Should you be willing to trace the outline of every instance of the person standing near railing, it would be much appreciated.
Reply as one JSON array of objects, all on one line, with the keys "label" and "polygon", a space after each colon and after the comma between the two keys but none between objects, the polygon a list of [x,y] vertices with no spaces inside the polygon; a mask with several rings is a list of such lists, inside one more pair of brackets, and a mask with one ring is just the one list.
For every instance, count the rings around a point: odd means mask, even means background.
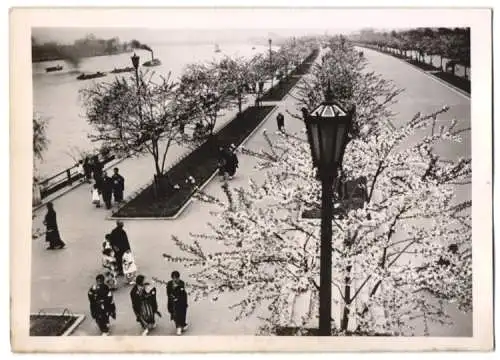
[{"label": "person standing near railing", "polygon": [[92,170],[95,183],[98,187],[99,190],[102,194],[103,184],[103,165],[99,160],[98,156],[96,155],[92,157]]},{"label": "person standing near railing", "polygon": [[89,183],[90,183],[92,175],[92,166],[90,162],[90,160],[88,156],[86,156],[83,162],[83,169],[85,176],[85,181]]}]

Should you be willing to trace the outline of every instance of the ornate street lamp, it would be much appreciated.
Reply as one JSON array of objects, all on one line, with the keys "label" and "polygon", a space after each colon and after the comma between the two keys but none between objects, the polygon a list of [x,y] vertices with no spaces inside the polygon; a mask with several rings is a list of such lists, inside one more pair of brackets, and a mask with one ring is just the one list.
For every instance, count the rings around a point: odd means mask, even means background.
[{"label": "ornate street lamp", "polygon": [[134,54],[131,58],[133,66],[135,70],[135,74],[136,78],[137,87],[139,87],[139,81],[138,70],[140,57],[134,53]]},{"label": "ornate street lamp", "polygon": [[341,104],[334,99],[329,83],[325,96],[325,101],[309,113],[306,109],[302,109],[311,151],[313,166],[317,168],[322,185],[321,232],[320,280],[319,331],[320,336],[331,336],[331,328],[332,246],[333,186],[336,175],[341,166],[345,149],[349,139],[349,134],[355,109],[346,110]]}]

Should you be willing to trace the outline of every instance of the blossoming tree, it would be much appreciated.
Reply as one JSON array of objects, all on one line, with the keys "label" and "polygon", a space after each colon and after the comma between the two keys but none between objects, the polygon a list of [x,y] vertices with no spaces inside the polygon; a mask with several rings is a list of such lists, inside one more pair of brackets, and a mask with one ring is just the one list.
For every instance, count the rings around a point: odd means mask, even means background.
[{"label": "blossoming tree", "polygon": [[[335,207],[340,210],[334,220],[332,243],[333,247],[332,292],[340,313],[332,312],[335,334],[414,334],[423,322],[425,334],[430,321],[446,323],[449,319],[444,307],[447,302],[454,302],[465,312],[472,307],[472,273],[470,200],[457,195],[457,187],[469,185],[471,175],[471,159],[443,157],[436,149],[441,145],[462,141],[454,120],[437,128],[437,120],[447,111],[447,107],[427,115],[417,114],[398,129],[387,121],[369,122],[375,110],[387,115],[384,105],[358,107],[359,136],[353,138],[346,149],[342,171],[343,182],[366,177],[366,194],[362,206],[351,206],[356,201],[347,194],[336,192]],[[238,292],[242,299],[233,306],[238,311],[237,320],[258,310],[264,320],[261,330],[265,333],[275,333],[284,325],[293,325],[299,334],[316,325],[319,300],[319,225],[301,218],[302,210],[318,202],[320,188],[311,165],[309,146],[303,133],[278,135],[273,139],[265,133],[269,148],[258,151],[243,151],[258,158],[258,168],[264,176],[251,180],[248,188],[224,188],[225,200],[200,192],[198,199],[221,205],[210,234],[192,234],[192,239],[172,238],[183,255],[164,254],[165,259],[192,267],[190,290],[195,298],[209,296],[216,300],[226,292]],[[297,318],[293,316],[295,300],[300,296],[308,296],[310,306]],[[371,88],[356,82],[367,80],[361,76],[353,83],[354,88]]]}]

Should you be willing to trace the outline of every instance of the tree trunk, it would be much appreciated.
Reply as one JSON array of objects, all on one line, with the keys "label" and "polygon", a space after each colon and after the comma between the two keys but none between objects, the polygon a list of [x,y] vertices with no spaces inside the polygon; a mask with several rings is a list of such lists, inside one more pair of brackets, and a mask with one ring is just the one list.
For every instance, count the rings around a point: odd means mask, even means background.
[{"label": "tree trunk", "polygon": [[443,57],[444,56],[440,55],[440,70],[444,72],[443,65]]},{"label": "tree trunk", "polygon": [[341,322],[341,331],[345,331],[348,329],[350,309],[347,307],[351,305],[350,292],[351,288],[350,281],[351,281],[350,276],[349,276],[351,272],[352,266],[347,266],[346,271],[347,275],[345,279],[345,288],[344,293],[345,305],[343,311],[343,316]]},{"label": "tree trunk", "polygon": [[238,95],[238,113],[240,114],[242,111],[242,96],[241,91]]}]

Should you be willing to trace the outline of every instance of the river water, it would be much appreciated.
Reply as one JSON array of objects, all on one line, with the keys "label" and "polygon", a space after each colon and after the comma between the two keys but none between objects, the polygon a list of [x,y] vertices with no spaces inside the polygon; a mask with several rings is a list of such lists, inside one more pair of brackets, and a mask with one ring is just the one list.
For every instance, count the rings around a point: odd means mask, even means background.
[{"label": "river water", "polygon": [[[116,76],[130,76],[134,73],[111,74],[99,79],[81,81],[76,79],[77,75],[74,68],[62,61],[51,61],[32,64],[33,77],[33,110],[49,120],[47,133],[50,143],[42,161],[36,161],[37,173],[41,178],[45,178],[75,164],[81,153],[98,147],[97,143],[93,143],[87,138],[92,129],[85,119],[85,113],[79,93],[80,89],[91,86],[95,81],[110,81]],[[187,64],[208,61],[222,57],[226,55],[248,57],[260,52],[268,52],[268,47],[241,43],[243,44],[220,44],[220,52],[215,52],[214,44],[178,44],[158,45],[153,48],[155,58],[159,58],[163,62],[160,66],[149,68],[159,75],[166,75],[170,71],[174,79],[178,78]],[[98,71],[108,72],[116,68],[132,66],[131,58],[132,52],[115,55],[87,58],[83,59],[78,70],[85,73],[90,73]],[[141,63],[151,59],[151,54],[143,50],[137,50]],[[44,68],[60,64],[64,66],[63,71],[47,73]]]}]

